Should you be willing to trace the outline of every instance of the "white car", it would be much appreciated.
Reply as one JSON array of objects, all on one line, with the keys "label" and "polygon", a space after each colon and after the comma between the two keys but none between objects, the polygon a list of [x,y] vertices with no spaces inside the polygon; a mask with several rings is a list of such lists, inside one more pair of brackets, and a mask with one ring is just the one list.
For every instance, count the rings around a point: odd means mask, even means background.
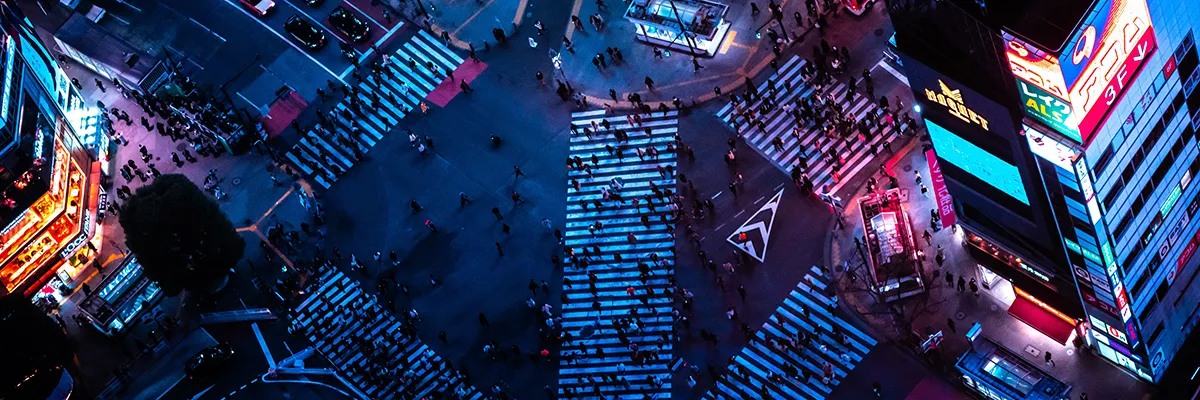
[{"label": "white car", "polygon": [[272,0],[240,0],[241,3],[249,10],[259,16],[266,16],[274,7],[276,3]]}]

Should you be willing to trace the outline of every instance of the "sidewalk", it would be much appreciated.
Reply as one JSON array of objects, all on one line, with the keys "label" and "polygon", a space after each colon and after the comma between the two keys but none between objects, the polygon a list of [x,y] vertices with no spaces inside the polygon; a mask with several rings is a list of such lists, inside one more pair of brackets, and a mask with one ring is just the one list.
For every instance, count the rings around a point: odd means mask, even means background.
[{"label": "sidewalk", "polygon": [[[732,3],[724,20],[732,24],[720,48],[713,57],[700,56],[695,58],[703,68],[696,73],[692,62],[693,56],[683,51],[655,46],[637,39],[637,26],[623,17],[626,9],[624,2],[612,2],[606,10],[601,10],[591,1],[585,1],[577,14],[581,20],[588,21],[593,14],[599,14],[604,20],[604,31],[597,31],[592,24],[585,23],[583,31],[568,25],[567,36],[571,41],[574,53],[568,52],[559,38],[546,35],[534,37],[540,43],[561,53],[563,57],[563,71],[574,90],[586,94],[591,104],[613,104],[614,109],[632,107],[625,99],[629,93],[638,93],[646,103],[669,102],[676,96],[687,104],[699,104],[718,97],[714,89],[720,86],[722,94],[726,96],[744,83],[747,77],[753,79],[776,59],[767,31],[772,30],[782,35],[777,23],[772,21],[764,3],[760,14],[752,15],[748,5]],[[785,29],[792,41],[782,47],[783,55],[788,56],[794,52],[807,54],[808,42],[819,35],[809,34],[813,22],[807,18],[803,0],[783,1]],[[624,61],[614,63],[605,51],[610,46],[621,50]],[[596,67],[591,60],[596,54],[604,54],[607,68]],[[797,26],[791,15],[798,11],[805,16],[806,26]],[[543,71],[548,79],[563,79],[557,71]],[[649,91],[644,83],[647,76],[654,81],[655,91]],[[619,101],[614,104],[608,90],[616,90]],[[663,49],[664,57],[656,58],[654,49]],[[755,37],[761,31],[761,38]]]},{"label": "sidewalk", "polygon": [[[494,42],[492,31],[495,28],[500,28],[510,35],[523,23],[525,11],[534,7],[527,0],[422,0],[431,17],[432,32],[440,36],[443,31],[449,32],[452,46],[468,51],[470,42],[480,50],[484,48],[483,42]],[[416,5],[416,0],[408,0],[410,7]],[[426,26],[422,19],[415,19],[422,26]]]},{"label": "sidewalk", "polygon": [[[953,367],[957,358],[971,346],[964,333],[977,321],[982,327],[982,336],[994,340],[1059,379],[1073,386],[1070,396],[1074,398],[1085,392],[1097,397],[1129,399],[1144,399],[1152,389],[1150,385],[1127,374],[1088,351],[1077,352],[1074,346],[1061,344],[1019,321],[1007,313],[1009,298],[1006,302],[1002,290],[981,288],[978,297],[969,291],[959,293],[940,278],[934,279],[936,246],[941,245],[945,251],[946,261],[941,270],[958,276],[977,277],[975,262],[962,245],[961,230],[957,234],[948,229],[933,233],[932,245],[924,246],[925,241],[917,238],[918,246],[925,251],[927,261],[923,264],[928,300],[919,300],[923,295],[900,302],[907,309],[903,316],[922,337],[942,330],[945,339],[940,349],[941,360],[956,382],[958,375]],[[843,215],[850,231],[835,231],[831,234],[829,259],[838,277],[839,293],[845,304],[891,340],[902,340],[890,314],[865,291],[862,282],[852,283],[847,277],[842,264],[849,259],[851,265],[861,263],[853,239],[864,235],[856,202],[866,189],[861,187],[853,196],[843,199],[847,207]],[[931,180],[923,147],[927,141],[923,138],[910,151],[894,159],[890,167],[902,190],[907,191],[906,207],[917,236],[929,226],[929,211],[937,206],[933,195],[923,196],[912,172],[918,170],[927,184]],[[1055,365],[1046,365],[1041,356],[1046,350],[1053,354]],[[877,172],[873,175],[879,180],[881,189],[888,189],[887,178]],[[946,319],[954,319],[956,332],[949,329]]]},{"label": "sidewalk", "polygon": [[[165,174],[182,173],[197,183],[202,182],[209,169],[217,169],[222,187],[230,196],[219,203],[236,227],[246,227],[277,208],[285,199],[295,195],[287,185],[274,187],[266,171],[271,169],[269,159],[252,153],[236,157],[225,153],[215,157],[197,155],[198,161],[178,168],[170,161],[170,153],[189,146],[184,142],[175,143],[165,136],[146,131],[137,121],[145,115],[136,103],[123,97],[111,87],[104,93],[92,83],[97,74],[72,62],[63,66],[67,74],[83,83],[81,96],[126,111],[135,122],[130,126],[116,120],[114,126],[131,144],[117,146],[111,158],[112,165],[123,165],[131,159],[143,166],[137,146],[144,145],[155,158],[152,162]],[[146,341],[147,331],[157,328],[152,322],[136,325],[121,337],[111,338],[86,325],[81,327],[70,321],[85,296],[81,289],[66,298],[58,311],[66,322],[68,334],[78,345],[75,375],[85,393],[98,394],[109,382],[115,368],[142,360],[131,342],[134,337]],[[104,237],[98,256],[104,270],[100,272],[89,266],[77,277],[76,286],[82,281],[97,291],[107,275],[114,273],[127,254],[118,214],[108,212],[99,227]],[[141,319],[145,320],[160,310],[169,316],[183,317],[182,297],[161,299],[155,310],[144,311]],[[129,182],[117,174],[105,188],[110,194],[109,201],[119,205],[124,202],[116,196],[114,188],[127,185],[134,190],[144,184],[137,178]],[[256,253],[250,250],[258,243],[247,238],[247,256]],[[276,172],[280,182],[287,182],[286,175]],[[129,371],[136,378],[140,365]],[[138,363],[148,369],[152,363]]]}]

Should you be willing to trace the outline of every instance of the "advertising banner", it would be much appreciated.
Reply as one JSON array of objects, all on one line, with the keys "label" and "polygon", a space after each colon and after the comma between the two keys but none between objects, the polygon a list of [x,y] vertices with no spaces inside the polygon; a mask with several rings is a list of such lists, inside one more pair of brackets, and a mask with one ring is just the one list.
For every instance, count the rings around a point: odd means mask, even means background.
[{"label": "advertising banner", "polygon": [[1072,107],[1069,102],[1047,92],[1038,86],[1019,78],[1017,78],[1017,86],[1025,110],[1025,114],[1077,142],[1082,143],[1083,139],[1073,119]]},{"label": "advertising banner", "polygon": [[951,116],[979,131],[987,133],[999,133],[1006,136],[1015,133],[1011,116],[1006,108],[986,97],[977,93],[958,82],[928,67],[909,57],[902,56],[903,65],[916,99],[924,105],[926,117],[931,113]]},{"label": "advertising banner", "polygon": [[1128,84],[1137,76],[1140,69],[1157,48],[1157,44],[1145,0],[1101,0],[1095,9],[1090,12],[1082,26],[1074,33],[1063,54],[1059,56],[1059,62],[1074,110],[1080,115],[1079,129],[1086,144],[1112,108],[1125,92]]},{"label": "advertising banner", "polygon": [[941,217],[941,223],[943,228],[953,226],[956,221],[956,216],[952,198],[948,190],[942,173],[938,164],[936,153],[934,149],[926,150],[926,155],[933,187],[933,191],[937,200],[939,213]]}]

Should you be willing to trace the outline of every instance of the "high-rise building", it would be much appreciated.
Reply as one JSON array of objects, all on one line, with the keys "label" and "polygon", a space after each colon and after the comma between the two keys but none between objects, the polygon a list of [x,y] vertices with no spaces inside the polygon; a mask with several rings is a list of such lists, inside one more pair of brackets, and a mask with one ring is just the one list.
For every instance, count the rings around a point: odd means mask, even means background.
[{"label": "high-rise building", "polygon": [[103,195],[100,186],[102,163],[96,160],[106,158],[109,142],[100,129],[99,109],[81,98],[76,83],[64,72],[53,54],[35,32],[32,25],[10,1],[0,1],[0,295],[19,293],[57,303],[62,292],[73,290],[69,284],[94,258],[102,240],[96,226]]},{"label": "high-rise building", "polygon": [[[1200,153],[1195,132],[1200,124],[1200,76],[1193,30],[1200,27],[1200,2],[1153,0],[955,0],[925,1],[889,0],[896,45],[932,140],[949,196],[939,211],[959,226],[983,277],[998,276],[1012,283],[1015,301],[1033,305],[1010,313],[1059,341],[1074,336],[1094,347],[1102,356],[1142,379],[1157,383],[1200,317],[1200,284],[1196,284],[1198,265],[1200,185],[1190,185],[1200,171]],[[1018,314],[1044,311],[1050,318]]]}]

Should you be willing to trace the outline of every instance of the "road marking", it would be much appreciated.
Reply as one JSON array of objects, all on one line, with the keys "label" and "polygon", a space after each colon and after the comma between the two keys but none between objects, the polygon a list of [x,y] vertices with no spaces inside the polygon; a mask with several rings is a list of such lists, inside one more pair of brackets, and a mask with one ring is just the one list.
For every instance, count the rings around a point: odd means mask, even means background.
[{"label": "road marking", "polygon": [[199,26],[218,39],[223,42],[227,42],[227,40],[198,21],[194,19],[189,17],[188,19],[192,22]]},{"label": "road marking", "polygon": [[175,387],[187,377],[184,375],[182,375],[161,394],[157,397],[156,396],[156,400],[160,400],[161,399]]},{"label": "road marking", "polygon": [[743,44],[730,42],[729,45],[732,46],[745,49],[751,49],[755,48],[754,46],[746,45]]},{"label": "road marking", "polygon": [[252,328],[267,361],[271,369],[272,368],[276,368],[276,363],[272,356],[268,347],[264,339],[258,326],[257,322],[252,323]]},{"label": "road marking", "polygon": [[192,397],[192,400],[195,400],[200,398],[214,387],[215,387],[215,384],[209,386]]},{"label": "road marking", "polygon": [[[906,76],[890,66],[885,57],[876,63],[876,67],[882,67],[888,72],[902,82],[907,86],[910,86],[909,80]],[[871,69],[874,70],[874,68]]]},{"label": "road marking", "polygon": [[[769,244],[769,239],[777,212],[781,202],[783,190],[780,190],[772,199],[765,204],[744,223],[728,237],[727,241],[748,254],[760,262],[764,262],[765,254]],[[746,241],[740,243],[740,235],[753,233],[758,232],[758,236],[746,235]],[[762,215],[769,212],[769,218]]]},{"label": "road marking", "polygon": [[726,54],[730,47],[734,42],[735,37],[736,39],[737,34],[737,30],[730,30],[725,42],[721,47],[719,51],[720,54]]},{"label": "road marking", "polygon": [[[463,22],[453,31],[449,33],[453,36],[457,36],[457,33],[460,31],[468,24],[482,13],[482,11],[491,5],[496,1],[494,0],[489,0],[487,3],[477,8],[477,11],[475,12]],[[520,15],[519,11],[517,15]]]},{"label": "road marking", "polygon": [[521,24],[524,15],[524,11],[527,6],[528,0],[520,0],[517,8],[516,15],[513,21],[514,26]]},{"label": "road marking", "polygon": [[[569,40],[572,38],[575,31],[575,24],[568,15],[568,21],[567,30],[564,36]],[[581,9],[584,0],[575,0],[571,14],[571,16],[577,16]]]},{"label": "road marking", "polygon": [[711,199],[715,199],[720,196],[723,192],[724,191],[719,191],[710,198]]},{"label": "road marking", "polygon": [[319,66],[332,76],[339,80],[341,83],[346,84],[346,82],[339,76],[335,74],[325,65],[317,60],[310,54],[306,51],[302,49],[291,40],[285,37],[258,18],[252,15],[242,7],[233,3],[233,0],[223,0],[228,4],[232,6],[243,14],[255,21],[263,27],[278,37],[293,48]]}]

